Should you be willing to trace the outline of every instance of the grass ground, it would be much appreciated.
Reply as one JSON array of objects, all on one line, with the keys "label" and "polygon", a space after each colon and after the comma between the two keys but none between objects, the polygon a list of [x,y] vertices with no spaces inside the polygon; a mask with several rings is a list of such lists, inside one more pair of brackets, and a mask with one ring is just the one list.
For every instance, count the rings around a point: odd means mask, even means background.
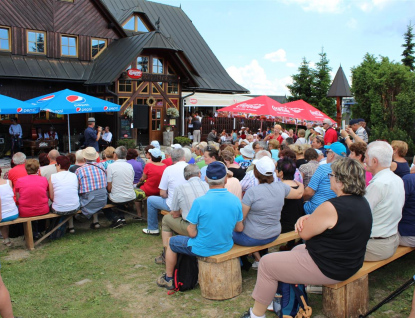
[{"label": "grass ground", "polygon": [[[126,317],[237,317],[253,303],[251,295],[256,279],[256,271],[243,272],[243,291],[240,296],[224,301],[210,301],[201,297],[199,288],[183,293],[168,295],[165,289],[158,288],[155,281],[164,269],[164,266],[154,264],[154,258],[161,252],[161,238],[157,236],[148,236],[141,233],[146,224],[138,221],[120,229],[103,228],[98,230],[80,229],[73,235],[68,234],[60,240],[47,242],[33,252],[28,252],[19,247],[8,249],[3,248],[0,252],[2,277],[11,294],[15,315],[26,318],[65,317],[89,318]],[[374,305],[415,274],[414,267],[415,253],[412,253],[370,275],[370,306]],[[391,303],[382,307],[373,317],[407,317],[411,303],[413,288],[411,288]],[[313,317],[322,318],[321,295],[311,295],[310,304],[313,308]],[[16,238],[16,246],[23,239]],[[266,317],[276,317],[270,313]]]}]

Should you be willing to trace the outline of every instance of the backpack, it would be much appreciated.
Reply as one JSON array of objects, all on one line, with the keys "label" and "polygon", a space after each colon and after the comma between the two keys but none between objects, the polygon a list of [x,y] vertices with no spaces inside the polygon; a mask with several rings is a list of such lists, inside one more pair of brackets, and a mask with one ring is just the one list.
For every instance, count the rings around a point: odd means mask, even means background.
[{"label": "backpack", "polygon": [[274,311],[280,318],[284,317],[301,318],[311,317],[312,312],[312,308],[307,305],[307,296],[304,284],[289,284],[281,282],[278,282],[277,294],[273,301],[273,305]]},{"label": "backpack", "polygon": [[174,270],[173,277],[174,291],[184,291],[193,289],[196,287],[198,280],[198,268],[197,257],[191,256],[184,254],[178,254],[177,263]]}]

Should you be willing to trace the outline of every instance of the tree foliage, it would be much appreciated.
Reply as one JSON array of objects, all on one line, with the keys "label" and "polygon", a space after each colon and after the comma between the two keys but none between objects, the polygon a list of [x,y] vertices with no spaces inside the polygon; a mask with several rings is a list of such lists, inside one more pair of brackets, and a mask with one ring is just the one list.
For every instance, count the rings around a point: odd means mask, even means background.
[{"label": "tree foliage", "polygon": [[292,75],[293,85],[286,85],[290,91],[291,95],[288,99],[290,101],[300,100],[300,98],[330,116],[335,115],[336,108],[334,99],[326,96],[331,84],[329,61],[325,52],[323,51],[319,54],[320,59],[315,69],[311,68],[308,61],[304,57],[300,66],[298,69],[298,74]]},{"label": "tree foliage", "polygon": [[357,103],[353,109],[353,117],[358,118],[364,118],[372,128],[371,140],[384,139],[390,141],[394,139],[400,139],[412,143],[414,137],[415,107],[415,74],[411,72],[409,68],[399,63],[391,61],[386,57],[381,57],[377,58],[370,54],[366,54],[362,63],[358,66],[352,69],[353,92]]},{"label": "tree foliage", "polygon": [[401,61],[405,66],[409,67],[411,71],[414,71],[415,65],[414,67],[415,58],[413,54],[414,54],[415,50],[415,44],[413,41],[414,37],[412,24],[411,23],[407,26],[407,30],[404,36],[405,43],[401,46],[405,48],[402,54],[403,57]]}]

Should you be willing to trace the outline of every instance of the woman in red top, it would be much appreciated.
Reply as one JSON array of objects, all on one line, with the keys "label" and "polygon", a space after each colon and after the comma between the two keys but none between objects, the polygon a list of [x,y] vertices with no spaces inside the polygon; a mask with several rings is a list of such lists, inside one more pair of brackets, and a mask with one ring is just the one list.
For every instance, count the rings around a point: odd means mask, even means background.
[{"label": "woman in red top", "polygon": [[15,187],[15,192],[17,201],[19,208],[19,217],[29,217],[43,215],[49,213],[48,198],[47,192],[48,190],[48,180],[44,177],[36,175],[40,166],[38,161],[34,159],[28,159],[24,165],[28,175],[17,180]]},{"label": "woman in red top", "polygon": [[278,125],[278,124],[274,126],[274,133],[268,134],[264,139],[264,141],[266,141],[274,139],[278,140],[281,145],[283,141],[283,139],[280,133],[281,133],[282,129],[281,125]]},{"label": "woman in red top", "polygon": [[[160,192],[159,186],[163,173],[167,166],[161,162],[162,156],[161,151],[157,148],[148,148],[148,154],[151,160],[146,163],[140,182],[136,185],[138,186],[142,184],[136,191],[137,200],[142,200],[147,197],[154,195],[159,196]],[[135,202],[137,213],[138,218],[142,218],[141,207],[141,202]]]}]

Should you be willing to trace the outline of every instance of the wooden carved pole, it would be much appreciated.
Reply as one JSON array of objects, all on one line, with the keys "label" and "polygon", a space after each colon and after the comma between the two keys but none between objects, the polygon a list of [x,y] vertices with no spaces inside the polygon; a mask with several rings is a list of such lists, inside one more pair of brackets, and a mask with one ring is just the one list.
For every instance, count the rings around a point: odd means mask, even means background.
[{"label": "wooden carved pole", "polygon": [[338,128],[339,127],[341,127],[342,116],[341,115],[341,109],[342,97],[337,97],[337,114],[336,119]]}]

